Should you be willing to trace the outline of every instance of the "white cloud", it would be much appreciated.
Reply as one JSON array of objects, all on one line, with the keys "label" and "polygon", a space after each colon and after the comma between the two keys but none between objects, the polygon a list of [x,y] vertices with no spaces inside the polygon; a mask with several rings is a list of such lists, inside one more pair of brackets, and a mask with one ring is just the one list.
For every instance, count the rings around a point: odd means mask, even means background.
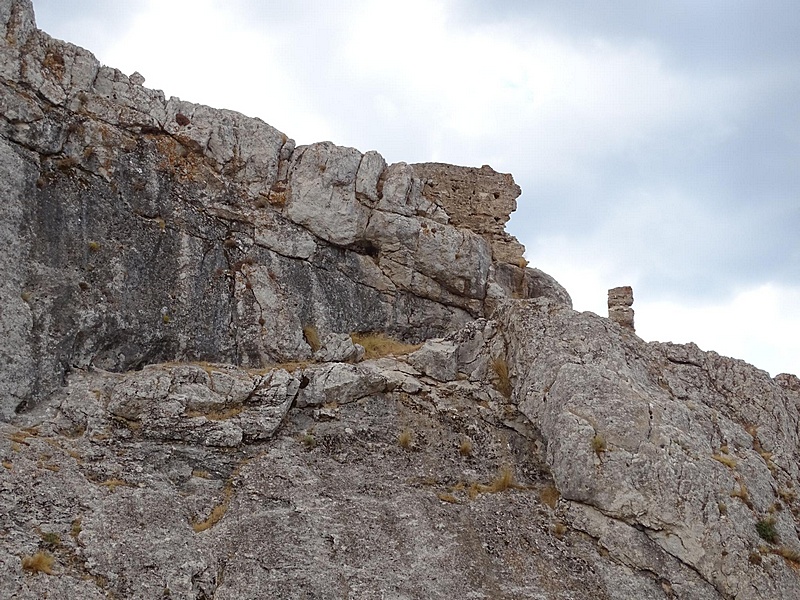
[{"label": "white cloud", "polygon": [[705,350],[713,350],[723,355],[741,358],[775,375],[782,372],[800,374],[800,315],[795,311],[800,302],[800,288],[770,283],[741,291],[727,301],[699,306],[685,306],[670,302],[637,300],[634,304],[637,335],[648,341],[670,341],[681,343],[693,341]]}]

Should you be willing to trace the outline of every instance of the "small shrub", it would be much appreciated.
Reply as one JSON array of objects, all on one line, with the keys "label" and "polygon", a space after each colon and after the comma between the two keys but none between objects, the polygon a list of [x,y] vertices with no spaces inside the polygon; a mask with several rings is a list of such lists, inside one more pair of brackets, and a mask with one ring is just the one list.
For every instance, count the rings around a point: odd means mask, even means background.
[{"label": "small shrub", "polygon": [[563,523],[559,522],[555,522],[553,529],[553,533],[556,537],[560,539],[564,534],[567,530],[567,526]]},{"label": "small shrub", "polygon": [[756,565],[760,565],[762,562],[762,558],[760,553],[756,551],[751,551],[748,557],[748,561],[752,564]]},{"label": "small shrub", "polygon": [[507,398],[511,396],[512,392],[512,388],[507,361],[502,357],[499,356],[492,359],[491,366],[496,375],[495,387],[501,394]]},{"label": "small shrub", "polygon": [[307,325],[303,327],[303,334],[304,338],[310,347],[312,352],[316,352],[321,348],[321,344],[318,333],[317,329],[312,325]]},{"label": "small shrub", "polygon": [[718,504],[718,508],[720,515],[727,515],[727,504],[719,500]]},{"label": "small shrub", "polygon": [[309,450],[313,449],[316,445],[316,439],[313,434],[309,433],[305,433],[301,438],[301,443]]},{"label": "small shrub", "polygon": [[101,249],[101,245],[99,242],[95,241],[91,241],[89,242],[88,243],[88,249],[92,252],[97,252]]},{"label": "small shrub", "polygon": [[421,348],[421,344],[408,344],[394,339],[382,333],[351,333],[351,338],[354,344],[360,344],[365,350],[365,359],[373,359],[391,355],[397,356],[411,353]]},{"label": "small shrub", "polygon": [[413,445],[413,434],[410,429],[406,428],[399,434],[398,439],[398,445],[405,450],[410,450]]},{"label": "small shrub", "polygon": [[171,322],[171,318],[170,315],[166,314],[165,313],[162,317],[162,321],[164,324],[168,324]]},{"label": "small shrub", "polygon": [[771,518],[766,518],[757,522],[755,527],[757,532],[760,537],[769,543],[776,543],[778,540],[778,535],[775,526],[775,521]]},{"label": "small shrub", "polygon": [[49,553],[41,551],[31,556],[26,556],[22,557],[22,569],[34,573],[42,572],[49,575],[53,575],[52,567],[54,562],[54,558]]}]

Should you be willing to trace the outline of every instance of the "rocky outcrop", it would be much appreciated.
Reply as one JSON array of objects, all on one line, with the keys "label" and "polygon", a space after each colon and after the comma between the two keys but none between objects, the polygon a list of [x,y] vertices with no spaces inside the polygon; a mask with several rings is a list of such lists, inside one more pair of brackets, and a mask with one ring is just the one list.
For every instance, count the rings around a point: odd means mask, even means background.
[{"label": "rocky outcrop", "polygon": [[431,598],[766,599],[799,597],[800,380],[786,373],[773,379],[753,366],[687,345],[645,343],[633,333],[630,288],[611,290],[609,319],[572,310],[567,292],[546,273],[525,267],[521,246],[503,230],[520,190],[508,174],[439,164],[387,165],[380,155],[323,143],[301,147],[258,119],[179,101],[143,87],[143,78],[100,66],[90,53],[36,31],[28,0],[0,0],[0,312],[0,568],[0,598]]},{"label": "rocky outcrop", "polygon": [[54,39],[35,29],[29,1],[2,2],[0,59],[0,161],[4,217],[0,234],[4,242],[1,326],[12,343],[2,351],[11,368],[3,372],[1,414],[6,418],[51,394],[71,369],[93,367],[121,372],[165,360],[214,360],[255,367],[274,361],[308,358],[312,352],[301,331],[312,325],[322,334],[380,330],[410,341],[420,341],[449,331],[490,312],[500,298],[546,294],[570,302],[562,287],[536,270],[524,268],[523,248],[502,230],[520,192],[511,177],[486,168],[472,169],[433,165],[387,164],[377,152],[363,153],[326,142],[297,148],[291,139],[260,120],[183,101],[143,87],[141,75],[130,78],[100,63],[87,51]]}]

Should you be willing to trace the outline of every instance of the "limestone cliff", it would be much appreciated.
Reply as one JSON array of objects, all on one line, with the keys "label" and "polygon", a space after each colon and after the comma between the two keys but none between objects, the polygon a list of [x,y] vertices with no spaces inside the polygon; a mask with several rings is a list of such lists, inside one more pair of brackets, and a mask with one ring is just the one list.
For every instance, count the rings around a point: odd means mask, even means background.
[{"label": "limestone cliff", "polygon": [[143,78],[100,65],[91,53],[38,32],[29,0],[0,0],[0,332],[0,566],[0,598],[781,598],[800,597],[800,542],[797,536],[800,381],[688,346],[642,342],[631,330],[603,317],[572,311],[568,293],[548,275],[525,266],[521,247],[503,228],[520,192],[509,174],[440,164],[387,164],[379,154],[323,143],[303,147],[260,120],[182,101],[143,87]]}]

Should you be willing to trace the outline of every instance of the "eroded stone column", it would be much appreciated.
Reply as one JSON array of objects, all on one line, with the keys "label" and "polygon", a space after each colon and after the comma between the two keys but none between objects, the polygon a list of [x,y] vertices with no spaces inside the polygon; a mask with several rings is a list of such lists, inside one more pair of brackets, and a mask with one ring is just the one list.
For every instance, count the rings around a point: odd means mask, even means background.
[{"label": "eroded stone column", "polygon": [[609,319],[630,330],[635,332],[634,323],[634,310],[631,308],[633,303],[633,294],[632,287],[627,286],[613,288],[608,290],[608,307]]}]

